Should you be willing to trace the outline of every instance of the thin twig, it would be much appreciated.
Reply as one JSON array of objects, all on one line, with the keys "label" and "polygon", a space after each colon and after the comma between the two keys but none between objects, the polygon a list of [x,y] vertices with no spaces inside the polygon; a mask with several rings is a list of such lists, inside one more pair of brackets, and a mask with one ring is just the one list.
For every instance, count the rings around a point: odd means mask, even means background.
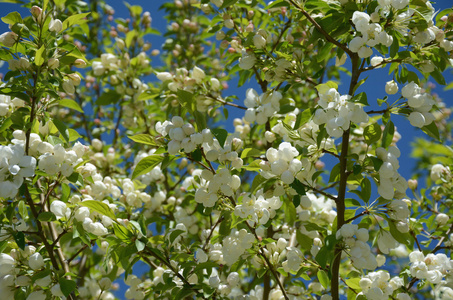
[{"label": "thin twig", "polygon": [[345,44],[343,44],[336,40],[331,36],[313,19],[308,12],[305,11],[303,7],[302,7],[297,3],[293,0],[287,0],[296,7],[314,26],[326,39],[328,41],[339,47],[351,57],[355,55]]}]

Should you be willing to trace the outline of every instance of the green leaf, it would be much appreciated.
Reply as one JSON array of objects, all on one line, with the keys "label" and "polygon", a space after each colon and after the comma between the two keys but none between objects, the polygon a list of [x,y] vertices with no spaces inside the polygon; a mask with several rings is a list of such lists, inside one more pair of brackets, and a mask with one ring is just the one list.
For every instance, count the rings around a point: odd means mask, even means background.
[{"label": "green leaf", "polygon": [[67,297],[76,289],[77,285],[75,281],[69,280],[65,278],[61,277],[59,280],[60,288],[63,294]]},{"label": "green leaf", "polygon": [[359,283],[361,279],[362,278],[350,278],[345,280],[348,287],[353,289],[357,291],[361,290]]},{"label": "green leaf", "polygon": [[134,38],[135,36],[136,38],[137,34],[136,30],[131,30],[133,31],[129,31],[126,35],[125,44],[128,49],[131,45]]},{"label": "green leaf", "polygon": [[184,233],[185,231],[180,229],[176,229],[174,230],[170,233],[169,240],[170,238],[170,243],[173,243],[177,237]]},{"label": "green leaf", "polygon": [[368,145],[370,145],[380,140],[382,132],[380,124],[374,123],[369,125],[364,129],[364,133],[363,133],[365,141]]},{"label": "green leaf", "polygon": [[139,240],[137,239],[136,238],[135,243],[136,247],[139,253],[141,251],[145,248],[145,244]]},{"label": "green leaf", "polygon": [[53,119],[52,121],[53,123],[57,128],[61,135],[68,144],[70,139],[69,137],[69,133],[68,129],[65,124],[61,121],[57,119]]},{"label": "green leaf", "polygon": [[26,207],[25,202],[22,200],[20,200],[18,205],[19,213],[23,220],[24,218],[24,220],[28,219],[28,211]]},{"label": "green leaf", "polygon": [[441,72],[437,69],[436,69],[430,73],[431,77],[433,77],[437,83],[441,84],[442,85],[446,85],[446,82],[444,77]]},{"label": "green leaf", "polygon": [[201,149],[196,149],[191,153],[191,157],[194,161],[199,162],[201,161],[202,157],[202,153]]},{"label": "green leaf", "polygon": [[1,20],[5,23],[9,25],[13,25],[17,23],[23,23],[23,20],[20,14],[16,11],[10,13],[4,17],[1,18]]},{"label": "green leaf", "polygon": [[253,180],[251,189],[251,193],[254,193],[258,188],[258,187],[266,181],[266,178],[258,174],[257,174]]},{"label": "green leaf", "polygon": [[116,237],[122,241],[124,242],[128,242],[132,241],[129,239],[132,237],[132,233],[126,228],[123,226],[116,223],[113,223],[113,229]]},{"label": "green leaf", "polygon": [[226,140],[228,136],[228,134],[227,130],[219,128],[214,128],[216,129],[212,129],[211,131],[215,137],[219,142],[220,145],[223,149]]},{"label": "green leaf", "polygon": [[306,186],[301,182],[297,179],[295,179],[293,183],[290,184],[290,185],[298,194],[299,195],[306,195]]},{"label": "green leaf", "polygon": [[392,45],[390,47],[390,56],[391,58],[396,57],[394,56],[398,53],[399,47],[399,45],[398,38],[394,38],[393,41]]},{"label": "green leaf", "polygon": [[226,236],[230,234],[231,230],[232,223],[232,219],[231,212],[225,211],[222,214],[224,218],[221,222],[219,228],[219,233],[222,235]]},{"label": "green leaf", "polygon": [[62,183],[61,186],[61,198],[60,200],[64,202],[68,202],[66,201],[68,200],[70,195],[71,189],[68,184],[64,183]]},{"label": "green leaf", "polygon": [[291,226],[293,225],[297,218],[296,208],[293,203],[292,201],[285,201],[283,204],[284,211],[285,217],[285,221]]},{"label": "green leaf", "polygon": [[435,139],[439,141],[440,141],[440,136],[438,128],[434,121],[431,123],[421,128],[426,134]]},{"label": "green leaf", "polygon": [[9,129],[13,123],[14,122],[10,119],[12,118],[6,118],[8,119],[4,120],[3,124],[0,125],[0,133],[6,130],[7,129]]},{"label": "green leaf", "polygon": [[371,195],[371,183],[369,179],[368,178],[364,178],[360,183],[361,189],[362,200],[366,201],[366,202],[370,199]]},{"label": "green leaf", "polygon": [[44,63],[45,60],[44,59],[43,54],[45,50],[45,46],[43,44],[40,49],[36,52],[35,59],[34,61],[35,65],[40,66]]},{"label": "green leaf", "polygon": [[104,93],[97,99],[95,103],[98,105],[107,105],[117,103],[118,101],[121,97],[121,95],[114,90],[111,90]]},{"label": "green leaf", "polygon": [[137,165],[134,170],[132,175],[132,179],[134,179],[139,176],[147,173],[153,169],[160,163],[164,160],[164,156],[158,155],[153,154],[142,159]]},{"label": "green leaf", "polygon": [[354,96],[351,100],[352,102],[359,103],[365,105],[369,105],[367,101],[367,96],[365,92],[362,92]]},{"label": "green leaf", "polygon": [[112,220],[116,220],[116,217],[108,205],[102,202],[94,200],[84,200],[86,201],[79,202],[79,205],[86,207],[95,211],[96,212],[108,217],[112,219]]},{"label": "green leaf", "polygon": [[20,231],[14,234],[14,238],[18,247],[23,250],[24,250],[25,246],[25,236],[23,232]]},{"label": "green leaf", "polygon": [[320,265],[323,268],[325,268],[329,259],[330,254],[326,246],[322,247],[316,256],[315,259]]},{"label": "green leaf", "polygon": [[[191,93],[187,91],[179,89],[177,92],[178,100],[183,107],[189,110],[189,112],[192,112],[192,105],[194,101],[194,95]],[[205,128],[200,128],[203,129]]]},{"label": "green leaf", "polygon": [[219,9],[223,9],[228,8],[228,7],[233,5],[237,2],[239,1],[237,0],[224,0],[223,4],[222,5]]},{"label": "green leaf", "polygon": [[56,220],[56,216],[51,212],[43,212],[38,215],[38,220],[42,222],[48,222]]},{"label": "green leaf", "polygon": [[158,146],[154,140],[153,136],[149,134],[138,134],[133,136],[129,136],[127,137],[135,142],[148,145],[154,146]]},{"label": "green leaf", "polygon": [[394,135],[394,125],[392,121],[390,120],[389,120],[386,125],[383,132],[382,143],[382,147],[384,148],[388,147],[391,143],[393,139]]},{"label": "green leaf", "polygon": [[63,23],[63,30],[67,29],[69,27],[86,23],[89,20],[85,19],[90,13],[82,13],[80,14],[73,15],[64,20]]},{"label": "green leaf", "polygon": [[410,234],[408,233],[402,233],[398,230],[393,222],[387,218],[386,218],[389,225],[389,230],[394,239],[398,242],[404,244],[408,246],[412,245],[413,241],[413,240]]},{"label": "green leaf", "polygon": [[327,273],[323,270],[318,270],[317,275],[317,277],[322,286],[326,289],[328,288],[329,282],[329,278]]},{"label": "green leaf", "polygon": [[241,158],[254,157],[259,157],[261,155],[261,151],[255,148],[247,148],[243,150],[241,154]]},{"label": "green leaf", "polygon": [[287,8],[289,5],[289,3],[285,0],[276,0],[278,1],[274,1],[265,8],[265,9],[269,9],[273,8],[286,6]]},{"label": "green leaf", "polygon": [[82,136],[75,130],[71,128],[68,128],[70,129],[66,129],[68,130],[69,138],[69,142],[71,142],[75,141],[80,138],[82,138]]},{"label": "green leaf", "polygon": [[82,113],[84,112],[82,108],[81,108],[77,102],[71,99],[63,99],[59,101],[58,104],[64,107],[70,108]]}]

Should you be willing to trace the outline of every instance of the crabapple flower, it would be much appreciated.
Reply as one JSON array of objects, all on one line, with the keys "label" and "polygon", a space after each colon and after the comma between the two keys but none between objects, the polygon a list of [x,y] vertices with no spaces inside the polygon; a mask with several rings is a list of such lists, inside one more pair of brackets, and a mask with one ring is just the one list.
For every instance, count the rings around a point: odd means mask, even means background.
[{"label": "crabapple flower", "polygon": [[12,32],[6,32],[0,35],[0,43],[7,47],[11,47],[16,43],[18,39],[18,35],[16,33]]},{"label": "crabapple flower", "polygon": [[31,156],[26,156],[24,149],[21,145],[0,146],[0,196],[8,199],[12,198],[16,195],[19,188],[22,184],[25,178],[34,176],[34,174],[36,167],[36,159]]},{"label": "crabapple flower", "polygon": [[49,24],[49,31],[57,33],[60,33],[63,29],[63,23],[58,19],[52,19]]},{"label": "crabapple flower", "polygon": [[30,256],[28,262],[29,265],[31,269],[36,270],[41,269],[44,265],[44,260],[41,254],[37,252],[36,252]]},{"label": "crabapple flower", "polygon": [[12,273],[15,267],[16,262],[14,258],[13,257],[9,255],[4,253],[0,253],[0,276],[3,276]]},{"label": "crabapple flower", "polygon": [[253,53],[247,53],[244,49],[242,52],[242,56],[243,57],[239,58],[239,67],[242,69],[247,70],[252,69],[256,62],[256,58]]},{"label": "crabapple flower", "polygon": [[392,95],[397,93],[398,91],[398,87],[397,83],[393,80],[386,82],[385,90],[387,94]]},{"label": "crabapple flower", "polygon": [[64,202],[57,200],[56,200],[52,202],[50,206],[50,211],[56,215],[57,219],[64,218],[68,218],[71,213],[71,211]]}]

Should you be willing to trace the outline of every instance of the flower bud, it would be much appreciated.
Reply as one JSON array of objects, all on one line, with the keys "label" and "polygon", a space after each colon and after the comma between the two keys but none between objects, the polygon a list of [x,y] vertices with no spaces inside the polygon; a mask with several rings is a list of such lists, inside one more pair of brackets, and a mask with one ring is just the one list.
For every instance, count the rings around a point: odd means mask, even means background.
[{"label": "flower bud", "polygon": [[415,190],[416,189],[418,185],[418,181],[415,179],[409,179],[408,182],[408,186],[411,190]]},{"label": "flower bud", "polygon": [[204,71],[202,69],[195,66],[193,69],[192,77],[196,80],[197,83],[200,83],[205,77],[206,76]]},{"label": "flower bud", "polygon": [[59,67],[59,60],[55,58],[51,58],[49,59],[47,64],[49,69],[55,69]]},{"label": "flower bud", "polygon": [[63,89],[66,93],[71,95],[75,93],[75,89],[74,85],[71,80],[67,79],[65,79],[62,84],[62,87]]},{"label": "flower bud", "polygon": [[78,68],[82,68],[86,67],[87,64],[86,63],[83,59],[76,59],[73,64],[74,66]]},{"label": "flower bud", "polygon": [[109,290],[112,284],[111,280],[109,278],[105,277],[103,278],[99,281],[99,285],[101,289],[102,290],[104,291]]},{"label": "flower bud", "polygon": [[41,269],[44,265],[44,260],[41,254],[37,252],[30,256],[28,263],[31,269],[36,270]]},{"label": "flower bud", "polygon": [[42,10],[41,8],[37,6],[33,6],[31,9],[31,13],[33,17],[34,20],[39,24],[43,23],[42,22]]},{"label": "flower bud", "polygon": [[0,35],[0,43],[7,47],[12,47],[18,40],[18,36],[16,33],[12,32],[6,32]]},{"label": "flower bud", "polygon": [[67,74],[67,75],[71,81],[74,86],[78,86],[80,84],[81,80],[80,76],[76,73],[71,73],[73,74]]},{"label": "flower bud", "polygon": [[386,93],[390,95],[396,94],[398,91],[398,87],[397,83],[393,80],[387,82],[385,88]]},{"label": "flower bud", "polygon": [[254,44],[257,49],[261,49],[265,47],[266,45],[266,40],[262,35],[258,34],[256,34],[253,38],[253,40]]},{"label": "flower bud", "polygon": [[54,19],[50,21],[49,26],[49,30],[52,32],[59,33],[63,30],[63,26],[62,22],[58,19]]},{"label": "flower bud", "polygon": [[449,216],[443,213],[439,213],[436,217],[435,219],[439,226],[445,225],[449,220]]}]

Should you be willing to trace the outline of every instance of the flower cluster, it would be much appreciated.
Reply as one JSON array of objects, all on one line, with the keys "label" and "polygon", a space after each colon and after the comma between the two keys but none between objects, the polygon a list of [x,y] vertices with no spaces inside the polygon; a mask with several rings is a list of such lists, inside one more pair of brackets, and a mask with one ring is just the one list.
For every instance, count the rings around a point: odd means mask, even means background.
[{"label": "flower cluster", "polygon": [[[370,57],[373,53],[372,49],[368,47],[373,47],[379,44],[389,47],[393,42],[393,37],[386,33],[381,26],[377,23],[371,22],[371,16],[364,12],[355,11],[352,17],[352,21],[357,31],[360,32],[361,36],[357,36],[352,39],[349,45],[350,50],[354,52],[358,53],[359,57],[364,58]],[[379,21],[379,16],[377,16],[377,21]]]},{"label": "flower cluster", "polygon": [[232,266],[246,250],[251,248],[253,243],[255,240],[253,234],[249,233],[244,229],[238,230],[240,231],[233,230],[230,235],[223,239],[223,245],[222,249],[223,259],[227,265]]},{"label": "flower cluster", "polygon": [[2,117],[6,116],[10,113],[16,109],[24,106],[25,102],[19,98],[15,98],[11,99],[11,97],[6,95],[0,95],[0,117]]},{"label": "flower cluster", "polygon": [[213,173],[207,170],[202,170],[201,176],[205,181],[204,185],[203,185],[196,191],[195,196],[195,200],[197,203],[201,203],[206,207],[213,207],[216,203],[219,197],[219,193],[228,197],[233,196],[234,192],[240,187],[241,183],[240,177],[236,175],[231,175],[230,171],[226,168],[222,168]]},{"label": "flower cluster", "polygon": [[336,234],[336,238],[339,239],[343,238],[345,243],[349,249],[348,253],[349,253],[353,266],[359,269],[375,270],[378,266],[377,258],[371,253],[371,247],[367,243],[369,236],[368,230],[365,228],[358,228],[358,225],[354,224],[344,224]]},{"label": "flower cluster", "polygon": [[262,195],[256,196],[247,194],[242,196],[242,204],[237,205],[234,211],[235,215],[240,217],[246,219],[250,217],[252,224],[266,224],[269,220],[271,218],[275,216],[275,211],[281,207],[283,202],[277,197],[266,198]]},{"label": "flower cluster", "polygon": [[246,91],[246,98],[244,102],[245,106],[248,108],[245,114],[244,118],[246,122],[252,123],[256,121],[259,125],[264,124],[280,110],[280,102],[279,102],[282,98],[282,94],[277,91],[272,91],[261,94],[263,95],[259,95],[254,89],[251,88]]},{"label": "flower cluster", "polygon": [[[159,72],[156,74],[157,78],[163,82],[168,82],[168,89],[171,91],[176,92],[179,90],[186,90],[190,91],[194,89],[196,85],[200,84],[206,79],[206,75],[204,71],[200,68],[195,66],[190,73],[186,68],[178,68],[175,75],[168,72]],[[210,90],[215,91],[219,91],[222,87],[219,80],[216,78],[211,78],[209,81]]]},{"label": "flower cluster", "polygon": [[451,260],[445,254],[441,253],[436,254],[430,253],[425,256],[422,252],[418,251],[414,251],[409,254],[410,262],[410,271],[412,276],[419,279],[425,279],[431,283],[435,284],[439,284],[445,276],[449,275],[453,269],[453,265]]},{"label": "flower cluster", "polygon": [[379,176],[380,180],[378,188],[378,192],[383,198],[388,199],[393,199],[396,195],[396,197],[400,197],[404,196],[408,186],[407,182],[397,171],[399,167],[398,157],[400,157],[401,153],[399,149],[395,146],[390,146],[387,151],[383,147],[376,148],[376,156],[383,161],[383,162],[379,169]]},{"label": "flower cluster", "polygon": [[396,226],[396,227],[400,232],[405,233],[409,231],[408,220],[410,213],[409,206],[411,203],[409,199],[404,199],[400,200],[395,200],[391,201],[388,205],[388,214],[390,218],[396,221],[397,221]]},{"label": "flower cluster", "polygon": [[269,148],[266,153],[267,162],[263,160],[260,164],[260,166],[263,171],[262,175],[266,178],[270,178],[275,176],[279,176],[282,181],[287,184],[291,184],[294,180],[296,175],[303,167],[302,162],[296,158],[299,154],[296,148],[286,141],[280,144],[278,149],[273,148]]},{"label": "flower cluster", "polygon": [[182,148],[185,153],[190,153],[194,151],[198,146],[204,143],[212,144],[214,140],[214,136],[209,129],[203,129],[202,133],[196,133],[194,128],[192,124],[188,123],[184,124],[184,122],[182,118],[178,116],[174,116],[171,121],[165,121],[164,123],[158,122],[156,124],[156,131],[164,137],[168,135],[170,139],[168,146],[168,153],[171,155],[176,155]]},{"label": "flower cluster", "polygon": [[13,198],[17,193],[25,178],[34,176],[36,167],[36,159],[31,156],[25,155],[25,151],[23,145],[12,145],[4,146],[0,145],[0,196],[9,199]]},{"label": "flower cluster", "polygon": [[422,127],[428,125],[434,121],[434,115],[430,111],[435,103],[431,95],[427,93],[422,93],[420,88],[415,82],[411,82],[402,88],[401,92],[403,97],[408,99],[407,105],[413,110],[410,114],[408,118],[412,126],[421,128]]},{"label": "flower cluster", "polygon": [[211,162],[215,162],[217,161],[226,166],[230,166],[235,169],[240,169],[243,165],[243,160],[239,156],[238,152],[242,148],[243,142],[241,139],[234,137],[234,135],[229,135],[225,142],[224,146],[222,147],[217,139],[214,139],[213,143],[209,144],[207,143],[203,143],[203,150],[205,153],[206,159]]},{"label": "flower cluster", "polygon": [[326,85],[320,85],[318,88],[319,96],[320,98],[318,104],[321,107],[316,110],[313,120],[315,124],[319,125],[326,124],[326,128],[328,135],[336,138],[341,137],[344,131],[350,128],[350,122],[359,123],[363,123],[368,122],[368,116],[364,111],[362,106],[356,103],[350,102],[351,97],[348,95],[340,95],[337,90]]},{"label": "flower cluster", "polygon": [[[391,297],[394,291],[401,287],[404,283],[402,278],[396,277],[390,278],[389,272],[382,271],[370,272],[364,277],[360,280],[359,284],[363,291],[357,295],[364,295],[370,300],[374,300],[387,299]],[[410,299],[409,295],[402,293],[397,295],[397,299],[404,300]]]}]

